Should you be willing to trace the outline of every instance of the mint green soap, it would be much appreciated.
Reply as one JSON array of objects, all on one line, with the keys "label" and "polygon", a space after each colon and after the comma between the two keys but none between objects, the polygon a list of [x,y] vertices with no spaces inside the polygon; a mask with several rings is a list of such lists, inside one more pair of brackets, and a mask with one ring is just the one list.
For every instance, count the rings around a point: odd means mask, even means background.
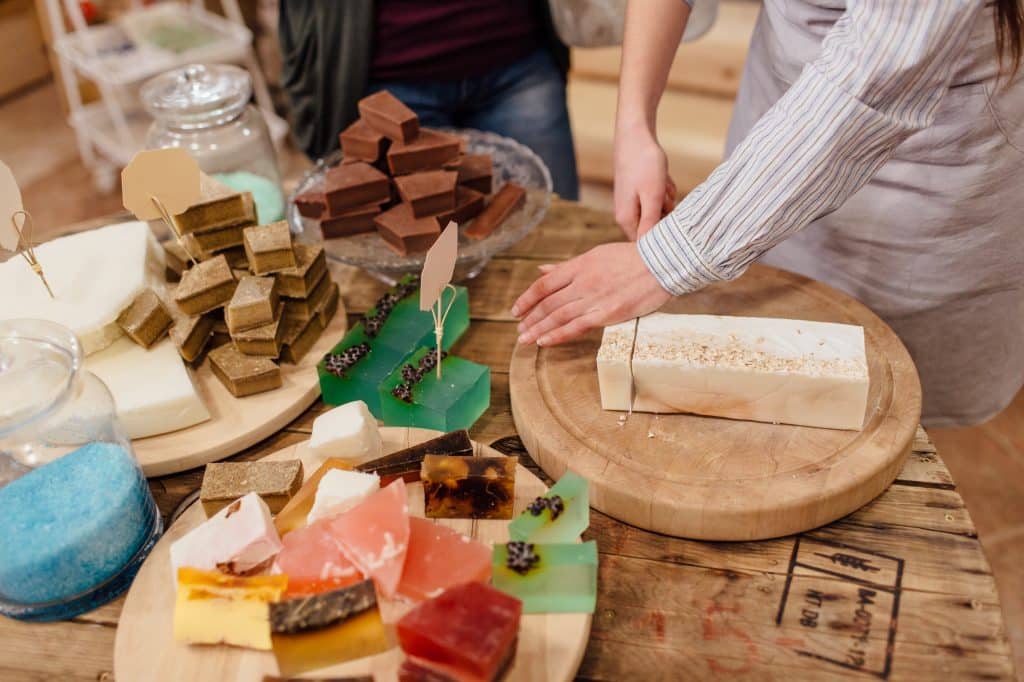
[{"label": "mint green soap", "polygon": [[404,426],[434,429],[447,432],[471,427],[490,405],[490,368],[458,357],[444,357],[441,366],[441,377],[436,376],[436,348],[420,348],[381,384],[379,391],[384,424],[388,426]]},{"label": "mint green soap", "polygon": [[577,474],[569,471],[542,496],[536,498],[510,525],[509,530],[511,539],[536,543],[574,543],[589,525],[588,482]]},{"label": "mint green soap", "polygon": [[267,178],[248,171],[237,171],[214,174],[214,178],[231,188],[239,192],[251,192],[256,209],[259,225],[283,220],[285,211],[284,197],[280,186]]},{"label": "mint green soap", "polygon": [[[407,296],[394,306],[378,338],[382,342],[400,349],[405,349],[408,353],[422,346],[436,348],[436,342],[433,318],[430,311],[421,311],[419,307],[419,288],[411,295]],[[468,293],[465,287],[455,287],[455,292],[447,288],[442,295],[442,310],[448,310],[443,329],[442,349],[448,350],[468,328],[470,320],[469,313]]]},{"label": "mint green soap", "polygon": [[598,560],[596,541],[570,544],[537,544],[514,541],[509,543],[494,545],[492,557],[492,582],[494,587],[521,600],[523,604],[523,613],[593,613],[596,603]]}]

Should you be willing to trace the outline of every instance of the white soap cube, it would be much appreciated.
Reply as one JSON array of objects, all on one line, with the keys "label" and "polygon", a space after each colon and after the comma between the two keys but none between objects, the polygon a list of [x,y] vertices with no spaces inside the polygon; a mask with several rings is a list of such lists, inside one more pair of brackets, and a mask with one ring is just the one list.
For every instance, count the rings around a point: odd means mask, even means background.
[{"label": "white soap cube", "polygon": [[369,461],[382,455],[383,447],[376,421],[364,401],[355,401],[337,407],[316,418],[313,424],[312,434],[308,444],[308,451],[313,460],[313,470],[329,457],[341,458],[358,462]]},{"label": "white soap cube", "polygon": [[319,519],[340,514],[356,506],[380,488],[380,480],[378,474],[336,469],[331,469],[321,478],[316,491],[314,503],[307,517],[307,523],[312,523]]}]

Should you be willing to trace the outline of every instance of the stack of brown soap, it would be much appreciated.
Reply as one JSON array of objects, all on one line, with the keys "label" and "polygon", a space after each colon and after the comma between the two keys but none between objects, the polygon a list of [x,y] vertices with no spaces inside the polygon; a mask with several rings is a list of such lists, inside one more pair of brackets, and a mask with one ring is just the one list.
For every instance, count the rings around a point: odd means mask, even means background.
[{"label": "stack of brown soap", "polygon": [[[244,228],[257,224],[255,205],[250,192],[239,193],[213,178],[201,173],[200,178],[200,201],[172,219],[182,239],[188,255],[197,259],[205,259],[222,252],[230,259],[242,249]],[[178,252],[175,260],[181,259]]]},{"label": "stack of brown soap", "polygon": [[[491,193],[493,184],[493,162],[488,154],[461,154],[462,142],[456,135],[421,127],[417,115],[388,91],[379,91],[359,101],[360,118],[339,134],[344,162],[326,172],[323,190],[306,192],[296,197],[295,204],[301,215],[319,220],[324,239],[345,237],[375,230],[392,249],[401,255],[428,250],[449,220],[464,224],[488,210],[486,197]],[[489,235],[513,212],[523,205],[525,190],[513,182],[505,185],[517,198],[508,196],[490,212],[488,220],[464,233],[470,238],[481,239]]]}]

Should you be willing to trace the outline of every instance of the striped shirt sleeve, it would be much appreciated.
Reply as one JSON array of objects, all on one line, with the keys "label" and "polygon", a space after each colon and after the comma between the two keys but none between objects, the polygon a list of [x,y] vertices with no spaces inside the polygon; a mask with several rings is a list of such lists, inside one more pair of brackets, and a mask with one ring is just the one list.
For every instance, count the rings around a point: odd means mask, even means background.
[{"label": "striped shirt sleeve", "polygon": [[678,296],[711,283],[737,277],[761,254],[818,218],[835,210],[874,175],[904,138],[930,125],[984,3],[976,0],[849,0],[846,10],[823,41],[820,56],[806,66],[796,82],[757,123],[731,156],[637,243],[646,265],[666,290]]}]

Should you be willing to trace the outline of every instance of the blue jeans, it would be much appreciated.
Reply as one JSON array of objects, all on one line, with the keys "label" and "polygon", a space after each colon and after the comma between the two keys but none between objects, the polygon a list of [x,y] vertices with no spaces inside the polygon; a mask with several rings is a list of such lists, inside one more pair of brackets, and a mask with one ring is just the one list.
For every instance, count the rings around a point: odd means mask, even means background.
[{"label": "blue jeans", "polygon": [[542,158],[551,173],[554,191],[565,199],[578,200],[578,180],[573,141],[566,104],[566,88],[562,75],[547,50],[541,49],[510,65],[475,78],[453,81],[372,81],[367,88],[369,94],[386,88],[416,112],[425,127],[463,127],[491,131],[514,139],[529,147]]}]

